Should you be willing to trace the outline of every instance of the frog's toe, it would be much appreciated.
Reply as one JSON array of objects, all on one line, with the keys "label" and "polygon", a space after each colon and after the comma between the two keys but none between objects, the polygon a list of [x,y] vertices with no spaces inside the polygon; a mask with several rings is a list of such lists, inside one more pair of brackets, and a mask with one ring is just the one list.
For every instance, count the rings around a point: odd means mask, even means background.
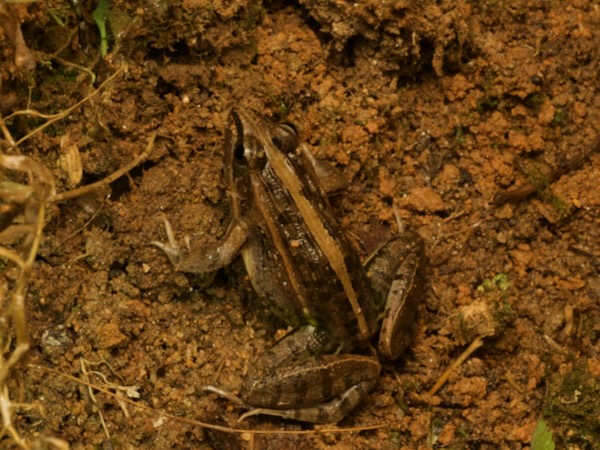
[{"label": "frog's toe", "polygon": [[234,394],[228,391],[212,385],[207,385],[201,389],[206,392],[211,392],[216,394],[221,397],[225,398],[233,403],[245,408],[251,407],[245,403],[241,398]]},{"label": "frog's toe", "polygon": [[165,227],[165,231],[167,236],[168,242],[166,243],[159,241],[151,241],[150,244],[156,247],[161,249],[168,257],[172,264],[176,266],[180,258],[181,250],[175,238],[170,222],[165,217],[164,221]]},{"label": "frog's toe", "polygon": [[162,250],[168,257],[171,262],[175,265],[179,258],[180,250],[178,246],[174,247],[169,243],[165,243],[158,241],[151,241],[150,244]]},{"label": "frog's toe", "polygon": [[165,217],[164,220],[165,230],[169,244],[169,246],[173,249],[179,250],[179,248],[176,240],[174,234],[172,227],[169,220]]}]

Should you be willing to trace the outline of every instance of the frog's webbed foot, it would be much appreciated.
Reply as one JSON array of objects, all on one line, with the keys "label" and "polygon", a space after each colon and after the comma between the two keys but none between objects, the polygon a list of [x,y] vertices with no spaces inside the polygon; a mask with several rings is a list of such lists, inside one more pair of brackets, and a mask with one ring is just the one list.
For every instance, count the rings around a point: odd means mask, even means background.
[{"label": "frog's webbed foot", "polygon": [[182,249],[177,243],[171,226],[169,221],[165,218],[165,231],[167,235],[168,243],[156,241],[152,241],[151,244],[163,250],[175,268],[180,271],[197,274],[203,274],[215,271],[230,264],[230,263],[239,253],[242,247],[247,240],[248,236],[246,231],[241,225],[237,224],[230,226],[223,241],[217,246],[213,248],[204,248],[206,247],[193,248],[186,241],[186,248]]},{"label": "frog's webbed foot", "polygon": [[252,407],[245,402],[238,396],[228,391],[212,385],[207,385],[201,389],[206,392],[211,392],[217,394],[217,395],[226,399],[239,406],[248,409]]},{"label": "frog's webbed foot", "polygon": [[177,267],[179,262],[181,253],[181,249],[178,244],[176,240],[169,220],[165,218],[164,221],[166,236],[167,234],[168,243],[157,241],[151,241],[151,245],[153,245],[163,250],[173,265],[173,266]]}]

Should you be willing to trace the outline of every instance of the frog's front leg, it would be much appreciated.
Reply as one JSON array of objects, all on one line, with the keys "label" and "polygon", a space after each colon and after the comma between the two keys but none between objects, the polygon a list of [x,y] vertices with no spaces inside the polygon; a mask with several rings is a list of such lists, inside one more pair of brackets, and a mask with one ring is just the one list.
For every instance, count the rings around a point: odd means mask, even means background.
[{"label": "frog's front leg", "polygon": [[223,240],[214,248],[188,248],[182,249],[177,243],[169,221],[165,219],[165,229],[169,243],[154,241],[151,243],[164,251],[175,268],[179,271],[197,274],[202,274],[212,272],[228,265],[238,254],[248,239],[248,235],[244,227],[238,223],[232,223]]},{"label": "frog's front leg", "polygon": [[253,408],[241,418],[259,414],[269,415],[315,423],[334,423],[340,420],[355,407],[377,382],[381,368],[377,359],[369,356],[349,354],[322,354],[327,351],[329,336],[325,333],[312,326],[303,326],[281,340],[257,360],[243,384],[240,397]]}]

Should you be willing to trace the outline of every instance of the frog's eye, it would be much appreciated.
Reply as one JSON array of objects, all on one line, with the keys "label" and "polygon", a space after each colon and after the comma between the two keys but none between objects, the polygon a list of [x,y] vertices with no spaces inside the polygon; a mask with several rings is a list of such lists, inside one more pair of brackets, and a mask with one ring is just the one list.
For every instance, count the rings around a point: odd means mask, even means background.
[{"label": "frog's eye", "polygon": [[226,146],[232,148],[232,152],[233,162],[242,166],[244,166],[248,163],[249,157],[244,142],[244,131],[242,122],[237,114],[232,113],[229,126],[226,131]]},{"label": "frog's eye", "polygon": [[246,138],[237,143],[233,150],[234,162],[240,167],[246,167],[250,169],[255,169],[263,167],[266,163],[266,156],[264,151],[258,140],[252,136],[246,136]]},{"label": "frog's eye", "polygon": [[243,146],[243,141],[239,141],[241,142],[237,143],[234,149],[234,158],[236,162],[242,165],[246,165],[248,162],[250,158],[250,151]]},{"label": "frog's eye", "polygon": [[293,124],[287,123],[282,123],[277,126],[272,137],[272,143],[279,149],[284,153],[290,153],[296,150],[298,146],[298,134],[297,130]]}]

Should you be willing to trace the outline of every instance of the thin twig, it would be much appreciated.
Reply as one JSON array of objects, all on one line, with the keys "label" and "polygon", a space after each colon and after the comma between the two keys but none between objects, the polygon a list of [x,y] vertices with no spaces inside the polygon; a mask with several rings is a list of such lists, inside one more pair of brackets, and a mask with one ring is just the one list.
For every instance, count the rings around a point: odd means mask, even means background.
[{"label": "thin twig", "polygon": [[50,201],[57,203],[90,193],[106,186],[128,172],[135,167],[149,155],[153,148],[156,135],[154,132],[150,137],[147,147],[144,151],[129,163],[110,175],[99,181],[79,188],[57,194],[51,197]]},{"label": "thin twig", "polygon": [[54,374],[80,384],[89,385],[97,391],[141,409],[159,414],[160,416],[168,418],[177,422],[189,424],[223,432],[240,434],[245,433],[272,435],[276,434],[281,435],[308,435],[338,433],[353,433],[380,429],[392,426],[394,424],[380,424],[350,428],[326,428],[315,430],[261,430],[232,428],[208,423],[174,415],[139,402],[135,402],[121,395],[104,388],[97,386],[75,377],[54,369],[32,364],[27,367]]},{"label": "thin twig", "polygon": [[469,346],[444,372],[440,377],[436,383],[426,394],[430,397],[436,394],[449,378],[452,373],[476,350],[483,345],[483,340],[481,336],[478,336]]},{"label": "thin twig", "polygon": [[[546,185],[550,185],[567,173],[580,167],[590,158],[593,153],[600,151],[600,133],[583,152],[562,166],[555,169],[548,175]],[[494,203],[501,204],[508,202],[515,202],[527,197],[537,192],[539,187],[535,185],[530,180],[524,185],[517,188],[501,191],[497,193],[494,199]]]},{"label": "thin twig", "polygon": [[[95,397],[93,391],[93,385],[90,381],[84,358],[80,358],[80,364],[81,370],[87,386],[89,395],[93,403],[98,404],[98,402]],[[112,439],[111,438],[110,434],[102,413],[102,411],[98,406],[97,410],[100,421],[103,429],[108,440]]]},{"label": "thin twig", "polygon": [[4,118],[0,115],[0,129],[9,146],[13,147],[17,146],[11,134],[6,125]]},{"label": "thin twig", "polygon": [[105,86],[123,72],[126,69],[122,66],[113,74],[102,83],[101,83],[99,87],[90,94],[70,107],[56,114],[50,115],[46,115],[30,109],[18,111],[15,112],[6,117],[5,120],[21,115],[31,115],[49,119],[49,120],[17,141],[15,144],[17,146],[57,121],[62,119],[67,116],[73,111],[103,90]]}]

